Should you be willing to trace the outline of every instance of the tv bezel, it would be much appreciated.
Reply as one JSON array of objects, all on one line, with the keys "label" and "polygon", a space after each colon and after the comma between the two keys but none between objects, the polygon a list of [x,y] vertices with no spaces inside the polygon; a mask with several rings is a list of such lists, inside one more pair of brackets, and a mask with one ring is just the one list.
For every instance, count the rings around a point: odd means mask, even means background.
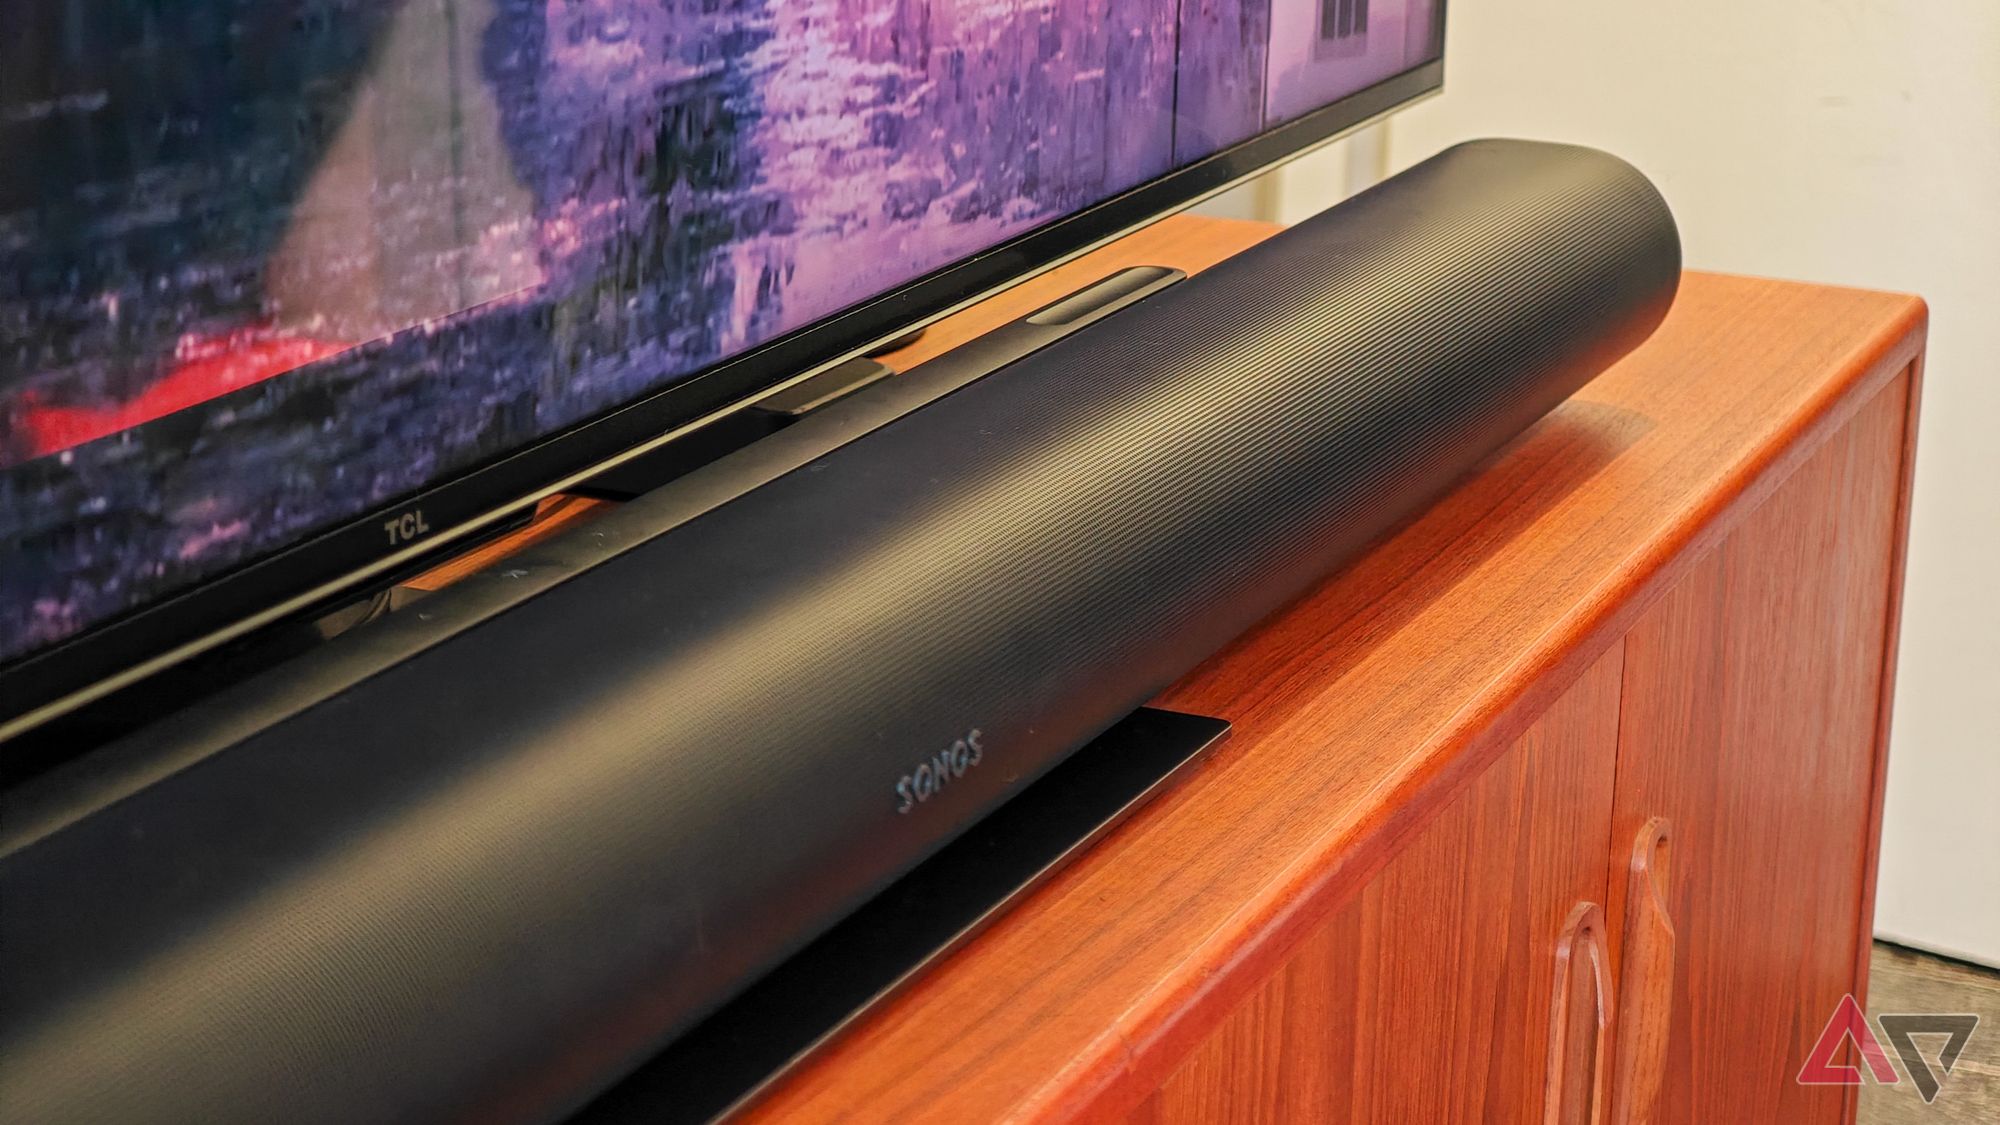
[{"label": "tv bezel", "polygon": [[[334,526],[94,626],[0,668],[0,742],[205,652],[388,579],[609,468],[646,453],[757,397],[860,354],[1321,147],[1375,119],[1443,89],[1446,0],[1438,0],[1428,61],[1176,170],[874,297],[389,504],[379,505]],[[428,531],[412,541],[397,542],[383,527],[420,511]]]}]

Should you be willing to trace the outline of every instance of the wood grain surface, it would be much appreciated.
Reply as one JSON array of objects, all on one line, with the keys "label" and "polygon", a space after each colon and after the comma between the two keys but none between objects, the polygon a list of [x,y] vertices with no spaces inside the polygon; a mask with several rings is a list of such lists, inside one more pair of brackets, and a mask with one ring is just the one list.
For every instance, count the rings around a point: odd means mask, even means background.
[{"label": "wood grain surface", "polygon": [[[1595,1125],[1602,1121],[1608,1101],[1614,988],[1610,974],[1610,958],[1602,907],[1586,900],[1576,905],[1555,944],[1555,969],[1547,1037],[1547,1069],[1541,1118],[1545,1125]],[[1482,1092],[1505,1088],[1531,1077],[1497,1074]],[[1499,1114],[1488,1113],[1485,1121],[1531,1120],[1527,1114],[1516,1116],[1504,1108]],[[1487,1028],[1489,1037],[1504,1035],[1513,1029],[1497,1023]],[[1471,979],[1460,979],[1461,988],[1470,983]]]},{"label": "wood grain surface", "polygon": [[1617,737],[1620,650],[1615,646],[1351,900],[1302,944],[1281,970],[1245,999],[1130,1119],[1133,1125],[1311,1122],[1333,1125],[1383,1122],[1478,1123],[1541,1120],[1558,938],[1578,903],[1600,898],[1610,866],[1602,845],[1609,828]]},{"label": "wood grain surface", "polygon": [[1672,834],[1669,820],[1654,815],[1644,822],[1632,841],[1623,871],[1613,871],[1612,879],[1624,878],[1623,918],[1618,958],[1620,962],[1611,1125],[1652,1125],[1656,1120],[1667,1071],[1667,1056],[1673,1021],[1677,955],[1670,900]]},{"label": "wood grain surface", "polygon": [[[1872,785],[1859,914],[1872,934],[1876,895],[1893,705],[1896,681],[1918,433],[1926,356],[1921,351],[1905,371],[1907,407],[1903,423],[1901,478],[1891,556],[1889,581],[1888,628],[1884,631],[1874,748],[1876,767]],[[1864,1006],[1869,1005],[1873,958],[1870,943],[1862,941],[1856,951],[1855,978],[1861,983],[1857,998]],[[1850,1100],[1852,1109],[1857,1113],[1861,1096],[1857,1092]]]},{"label": "wood grain surface", "polygon": [[1856,968],[1868,944],[1864,909],[1875,786],[1883,645],[1888,626],[1893,533],[1899,517],[1908,380],[1898,379],[1872,398],[1849,426],[1807,460],[1780,490],[1698,565],[1627,635],[1614,838],[1632,840],[1650,817],[1667,817],[1674,828],[1674,861],[1668,898],[1677,956],[1666,1082],[1654,1121],[1695,1123],[1725,1121],[1835,1122],[1848,1119],[1849,1087],[1800,1085],[1793,1079],[1843,996],[1861,988]]},{"label": "wood grain surface", "polygon": [[[1141,813],[950,960],[782,1082],[748,1117],[772,1121],[970,1122],[1118,1116],[1146,1099],[1199,1043],[1517,738],[1697,559],[1918,355],[1926,312],[1915,297],[1690,273],[1668,321],[1652,340],[1469,476],[1449,497],[1184,680],[1162,702],[1234,720],[1235,734],[1203,771]],[[1014,306],[962,313],[917,346],[928,350],[1125,265],[1153,263],[1195,269],[1271,233],[1272,228],[1182,215],[1009,293]]]}]

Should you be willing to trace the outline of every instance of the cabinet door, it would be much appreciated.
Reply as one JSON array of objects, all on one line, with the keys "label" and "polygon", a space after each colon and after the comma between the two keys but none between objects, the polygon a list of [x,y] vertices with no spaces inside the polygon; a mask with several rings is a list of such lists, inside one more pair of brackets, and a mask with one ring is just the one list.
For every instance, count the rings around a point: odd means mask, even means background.
[{"label": "cabinet door", "polygon": [[[1620,863],[1651,817],[1672,824],[1672,861],[1666,896],[1675,952],[1670,997],[1621,996],[1621,1019],[1657,1017],[1646,1005],[1671,1001],[1658,1113],[1632,1119],[1700,1123],[1731,1121],[1823,1122],[1845,1119],[1847,1088],[1798,1085],[1794,1077],[1843,994],[1862,990],[1858,976],[1866,949],[1884,702],[1908,386],[1906,378],[1890,385],[1816,452],[1646,616],[1625,642],[1621,743],[1612,840]],[[1608,923],[1622,925],[1627,881],[1613,880]]]},{"label": "cabinet door", "polygon": [[[1310,937],[1281,970],[1227,1019],[1132,1117],[1134,1122],[1539,1122],[1549,1081],[1588,1102],[1597,1049],[1588,1027],[1567,1036],[1574,1064],[1552,1076],[1547,1045],[1609,998],[1593,994],[1609,966],[1592,966],[1590,947],[1605,948],[1601,932],[1559,948],[1604,894],[1618,719],[1619,655],[1615,649],[1584,674],[1544,716],[1411,841],[1358,896]],[[1559,961],[1565,972],[1576,1021],[1552,1019]]]}]

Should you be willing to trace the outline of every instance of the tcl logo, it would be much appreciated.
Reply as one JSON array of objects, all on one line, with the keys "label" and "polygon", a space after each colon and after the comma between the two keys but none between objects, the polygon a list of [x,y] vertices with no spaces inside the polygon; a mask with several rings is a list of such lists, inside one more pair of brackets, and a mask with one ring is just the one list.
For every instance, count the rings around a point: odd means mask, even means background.
[{"label": "tcl logo", "polygon": [[408,543],[421,536],[429,533],[431,529],[421,509],[413,509],[388,520],[383,525],[390,546],[397,546]]}]

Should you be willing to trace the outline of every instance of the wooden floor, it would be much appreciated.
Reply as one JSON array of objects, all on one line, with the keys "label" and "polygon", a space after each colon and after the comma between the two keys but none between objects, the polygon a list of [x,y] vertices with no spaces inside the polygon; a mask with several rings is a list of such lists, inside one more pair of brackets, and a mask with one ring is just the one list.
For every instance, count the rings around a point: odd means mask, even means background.
[{"label": "wooden floor", "polygon": [[[1857,1125],[1960,1125],[2000,1123],[2000,971],[1969,966],[1878,942],[1872,955],[1868,1014],[1925,1012],[1976,1013],[1982,1019],[1950,1076],[1944,1080],[1935,1103],[1926,1106],[1908,1079],[1893,1086],[1869,1085],[1862,1091]],[[1926,1057],[1935,1060],[1940,1043],[1915,1037]]]}]

